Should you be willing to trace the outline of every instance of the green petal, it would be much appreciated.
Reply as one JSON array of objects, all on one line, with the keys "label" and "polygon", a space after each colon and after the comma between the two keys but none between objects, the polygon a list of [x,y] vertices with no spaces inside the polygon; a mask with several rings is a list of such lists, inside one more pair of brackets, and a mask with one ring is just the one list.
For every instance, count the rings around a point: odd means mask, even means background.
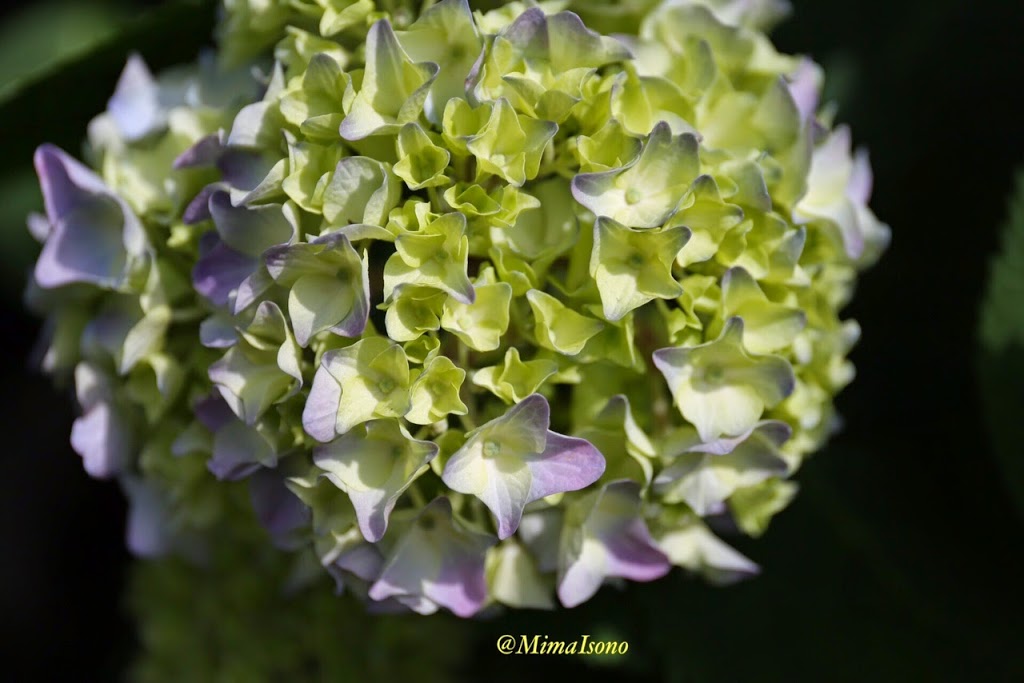
[{"label": "green petal", "polygon": [[806,314],[798,309],[771,302],[747,271],[737,267],[726,272],[722,282],[723,296],[723,316],[727,318],[738,316],[744,320],[743,344],[751,353],[759,354],[777,351],[790,345],[806,324]]},{"label": "green petal", "polygon": [[398,137],[398,152],[399,160],[392,171],[404,181],[412,191],[445,185],[451,181],[444,173],[450,160],[450,152],[442,147],[436,146],[417,123],[407,123],[401,130]]},{"label": "green petal", "polygon": [[398,41],[415,62],[430,62],[439,65],[437,77],[431,87],[424,104],[426,118],[435,124],[440,122],[449,99],[466,97],[465,83],[483,47],[483,40],[479,33],[468,3],[464,0],[443,0],[425,11],[407,30],[398,32]]},{"label": "green petal", "polygon": [[469,304],[475,300],[475,293],[467,274],[469,251],[469,238],[465,235],[466,219],[464,215],[457,213],[449,213],[438,218],[426,226],[420,232],[400,234],[395,243],[397,251],[384,265],[384,293],[387,300],[391,298],[396,287],[400,285],[413,284],[432,287],[447,292],[458,301]]},{"label": "green petal", "polygon": [[445,293],[434,288],[411,285],[404,285],[397,288],[391,301],[385,305],[387,310],[385,321],[388,336],[397,341],[406,342],[419,338],[422,334],[439,329],[442,308],[447,298]]},{"label": "green petal", "polygon": [[327,6],[321,18],[319,25],[319,33],[327,39],[349,28],[364,23],[375,7],[373,0],[355,0],[355,2],[343,2],[344,6],[339,8],[335,7],[333,2]]},{"label": "green petal", "polygon": [[523,362],[516,347],[510,347],[500,365],[482,368],[473,374],[472,381],[475,385],[484,387],[509,404],[517,403],[538,390],[544,382],[558,371],[558,363],[545,359],[537,359]]},{"label": "green petal", "polygon": [[429,468],[428,463],[439,451],[433,442],[414,440],[398,420],[374,420],[342,436],[328,444],[316,446],[313,457],[316,466],[326,471],[326,477],[337,486],[347,492],[352,501],[363,536],[370,542],[377,542],[384,536],[390,514],[400,496],[415,480]]},{"label": "green petal", "polygon": [[699,175],[698,142],[692,134],[673,136],[667,124],[659,123],[651,133],[638,160],[628,167],[601,173],[576,175],[572,183],[573,194],[577,201],[599,217],[607,217],[627,226],[639,228],[652,228],[662,225],[675,213],[692,181]]},{"label": "green petal", "polygon": [[534,289],[528,292],[526,296],[533,312],[535,322],[534,333],[539,345],[566,355],[576,355],[580,353],[588,341],[604,328],[604,324],[600,321],[580,314],[564,305],[557,299],[541,291]]},{"label": "green petal", "polygon": [[723,435],[734,436],[752,428],[766,408],[774,407],[793,391],[795,378],[789,362],[779,356],[752,356],[743,347],[743,321],[739,318],[730,318],[719,339],[692,348],[680,347],[662,349],[654,353],[654,363],[664,376],[683,417],[695,425],[703,442],[710,442]]},{"label": "green petal", "polygon": [[280,100],[280,111],[285,120],[295,126],[300,127],[303,134],[309,137],[325,141],[337,140],[339,136],[338,129],[344,116],[342,96],[348,87],[351,79],[335,58],[320,52],[311,59],[300,81],[289,87]]},{"label": "green petal", "polygon": [[468,409],[460,398],[459,392],[466,375],[466,371],[455,366],[453,362],[445,356],[436,356],[428,364],[413,384],[411,390],[411,408],[404,418],[416,424],[431,424],[445,418],[448,414],[467,415]]},{"label": "green petal", "polygon": [[397,206],[401,197],[401,182],[391,171],[389,166],[373,159],[362,157],[346,157],[338,163],[323,196],[323,215],[332,224],[358,223],[383,226],[386,222],[390,211]]},{"label": "green petal", "polygon": [[209,368],[209,376],[225,400],[239,418],[251,426],[272,405],[285,400],[296,393],[303,384],[300,369],[300,349],[292,337],[284,316],[273,302],[263,302],[257,309],[254,319],[245,330],[240,330],[242,339]]},{"label": "green petal", "polygon": [[345,348],[328,351],[322,356],[303,414],[303,426],[310,435],[323,442],[331,441],[335,436],[346,433],[355,426],[374,418],[402,417],[408,411],[410,377],[408,361],[402,348],[392,341],[382,337],[369,337]]},{"label": "green petal", "polygon": [[487,571],[490,593],[497,601],[515,608],[540,609],[553,609],[555,605],[552,597],[554,582],[552,577],[541,574],[534,559],[520,543],[510,539],[489,550]]},{"label": "green petal", "polygon": [[366,40],[366,67],[361,87],[340,127],[341,136],[347,140],[359,140],[374,135],[397,133],[404,124],[416,120],[421,112],[431,84],[439,71],[437,65],[430,63],[415,64],[402,49],[389,22],[381,19],[371,27]]},{"label": "green petal", "polygon": [[673,299],[681,295],[683,290],[672,274],[672,264],[690,236],[689,230],[682,226],[655,231],[630,229],[609,218],[600,217],[594,227],[594,246],[590,263],[590,271],[600,293],[605,319],[616,322],[631,311],[656,298]]},{"label": "green petal", "polygon": [[702,175],[695,180],[692,187],[693,203],[681,210],[670,220],[670,225],[684,225],[692,231],[692,236],[678,256],[677,261],[683,267],[710,259],[714,256],[727,233],[741,223],[744,217],[744,210],[736,205],[727,203],[723,200],[718,185],[710,175]]},{"label": "green petal", "polygon": [[512,287],[506,283],[498,283],[478,284],[487,279],[486,272],[494,272],[489,270],[481,275],[475,288],[476,298],[473,304],[467,304],[451,299],[445,302],[440,326],[454,334],[467,345],[478,351],[492,351],[499,347],[501,338],[507,331],[510,319],[509,309],[512,296]]}]

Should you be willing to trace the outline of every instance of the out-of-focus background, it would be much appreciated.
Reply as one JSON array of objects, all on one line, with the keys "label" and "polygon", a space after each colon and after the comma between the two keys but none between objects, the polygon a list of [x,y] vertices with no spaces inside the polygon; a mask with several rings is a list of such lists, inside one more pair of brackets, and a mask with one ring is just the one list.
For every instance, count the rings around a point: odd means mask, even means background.
[{"label": "out-of-focus background", "polygon": [[[863,281],[846,315],[860,321],[864,337],[852,355],[859,377],[837,400],[846,429],[796,476],[802,492],[762,538],[739,547],[763,567],[763,576],[739,586],[717,590],[677,573],[655,584],[606,589],[585,607],[556,613],[524,612],[462,626],[460,656],[449,672],[459,680],[515,681],[531,675],[586,675],[592,680],[750,681],[1024,681],[1024,508],[1015,506],[1013,447],[1024,462],[1024,445],[990,433],[991,413],[1024,424],[1011,399],[990,381],[1022,358],[983,356],[978,343],[979,310],[1016,169],[1024,163],[1024,4],[1007,0],[792,0],[795,12],[772,35],[781,50],[812,55],[827,69],[827,97],[838,103],[838,120],[851,125],[856,144],[869,147],[875,174],[874,211],[893,228],[893,246]],[[52,0],[8,5],[0,17],[0,337],[3,343],[0,420],[0,681],[115,680],[124,677],[139,645],[124,599],[131,564],[123,548],[124,503],[117,485],[89,480],[67,442],[73,413],[70,396],[31,371],[29,360],[39,325],[22,307],[21,292],[37,247],[24,228],[24,215],[41,204],[31,167],[31,150],[46,140],[78,153],[88,120],[104,107],[129,50],[140,51],[155,70],[190,58],[212,39],[213,3],[200,1]],[[609,667],[577,658],[500,657],[493,643],[503,633],[549,635],[552,640],[572,640],[582,633],[630,641],[630,657]],[[337,640],[336,649],[373,650],[375,643],[369,636]],[[448,647],[423,629],[426,646]],[[1008,468],[995,453],[1011,452]]]}]

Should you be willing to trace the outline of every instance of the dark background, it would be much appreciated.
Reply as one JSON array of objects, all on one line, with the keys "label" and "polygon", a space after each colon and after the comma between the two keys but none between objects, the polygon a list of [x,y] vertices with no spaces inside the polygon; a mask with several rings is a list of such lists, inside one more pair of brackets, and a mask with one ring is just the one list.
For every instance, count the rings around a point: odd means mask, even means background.
[{"label": "dark background", "polygon": [[[852,354],[859,377],[837,400],[847,429],[796,475],[802,492],[762,538],[739,547],[763,567],[762,577],[730,589],[713,589],[677,573],[655,584],[605,590],[583,608],[551,614],[519,613],[475,626],[473,654],[464,666],[466,679],[518,680],[538,672],[584,674],[595,680],[1024,681],[1024,524],[993,453],[976,373],[978,310],[1016,168],[1024,163],[1022,94],[1024,3],[990,1],[793,0],[795,12],[772,35],[781,51],[810,54],[827,68],[829,93],[839,104],[838,120],[851,124],[856,144],[869,147],[875,174],[874,210],[893,230],[893,244],[879,264],[862,278],[857,297],[845,313],[863,327],[863,339]],[[0,105],[4,155],[0,160],[0,287],[3,378],[0,394],[3,446],[0,450],[0,680],[112,680],[132,655],[133,634],[122,606],[128,558],[122,546],[124,505],[117,485],[89,480],[67,442],[73,413],[69,398],[27,367],[39,323],[22,309],[21,287],[35,252],[19,216],[39,200],[28,171],[32,149],[45,139],[77,151],[88,120],[105,106],[128,49],[140,50],[155,69],[189,59],[210,34],[211,16],[188,6],[138,2],[103,5],[113,23],[128,27],[126,36],[89,51],[89,59],[55,77],[43,78]],[[546,633],[565,640],[596,629],[628,639],[633,653],[628,669],[592,669],[575,659],[499,658],[492,643],[501,633]],[[0,28],[23,30],[22,16],[6,9]],[[154,25],[173,27],[174,36],[145,41]],[[38,71],[51,46],[35,45],[42,54],[28,65]]]}]

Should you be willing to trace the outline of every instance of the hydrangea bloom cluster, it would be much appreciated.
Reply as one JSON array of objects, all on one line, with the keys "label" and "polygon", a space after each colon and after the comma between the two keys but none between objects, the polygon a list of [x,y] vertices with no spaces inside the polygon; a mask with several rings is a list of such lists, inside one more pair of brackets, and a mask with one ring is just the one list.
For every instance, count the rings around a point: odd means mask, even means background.
[{"label": "hydrangea bloom cluster", "polygon": [[[656,580],[676,565],[725,583],[757,570],[712,531],[758,535],[796,491],[789,478],[835,427],[832,398],[854,375],[845,356],[858,337],[857,324],[838,318],[859,270],[874,262],[888,241],[888,230],[866,207],[872,179],[865,154],[851,154],[849,131],[819,113],[820,69],[808,59],[778,54],[760,29],[780,13],[774,1],[515,2],[475,13],[466,0],[378,5],[370,0],[225,1],[220,60],[154,77],[138,57],[130,59],[106,111],[89,127],[90,168],[50,145],[35,154],[47,212],[29,222],[43,245],[29,297],[47,316],[43,366],[56,375],[72,375],[82,413],[70,437],[92,476],[120,478],[132,504],[128,543],[143,555],[196,544],[245,480],[257,516],[277,546],[314,554],[342,587],[381,609],[473,615],[492,604],[541,608],[582,604],[608,580]],[[631,31],[610,37],[587,27],[580,14],[599,26]]]}]

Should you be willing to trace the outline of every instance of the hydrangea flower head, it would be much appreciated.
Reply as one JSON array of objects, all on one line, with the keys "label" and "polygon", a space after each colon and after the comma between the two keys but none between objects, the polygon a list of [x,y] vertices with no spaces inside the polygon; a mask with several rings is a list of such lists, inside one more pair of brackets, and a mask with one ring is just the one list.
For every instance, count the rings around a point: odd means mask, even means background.
[{"label": "hydrangea flower head", "polygon": [[756,566],[714,534],[724,529],[758,535],[796,491],[789,478],[836,428],[832,398],[853,376],[846,355],[858,336],[857,324],[839,319],[856,274],[881,255],[890,234],[866,206],[872,181],[865,153],[851,151],[849,130],[817,117],[821,70],[808,59],[779,54],[761,30],[781,15],[778,1],[511,2],[491,11],[475,10],[467,0],[388,3],[387,11],[370,0],[224,1],[219,59],[155,76],[133,55],[107,108],[89,127],[88,165],[47,144],[35,156],[47,212],[29,221],[43,245],[30,289],[29,302],[47,316],[43,368],[74,379],[82,415],[72,428],[72,443],[91,475],[121,479],[132,503],[131,546],[150,556],[199,542],[242,485],[275,546],[314,557],[339,584],[377,609],[473,615],[490,606],[569,608],[587,601],[607,580],[653,581],[677,565],[721,583],[756,573]]}]

